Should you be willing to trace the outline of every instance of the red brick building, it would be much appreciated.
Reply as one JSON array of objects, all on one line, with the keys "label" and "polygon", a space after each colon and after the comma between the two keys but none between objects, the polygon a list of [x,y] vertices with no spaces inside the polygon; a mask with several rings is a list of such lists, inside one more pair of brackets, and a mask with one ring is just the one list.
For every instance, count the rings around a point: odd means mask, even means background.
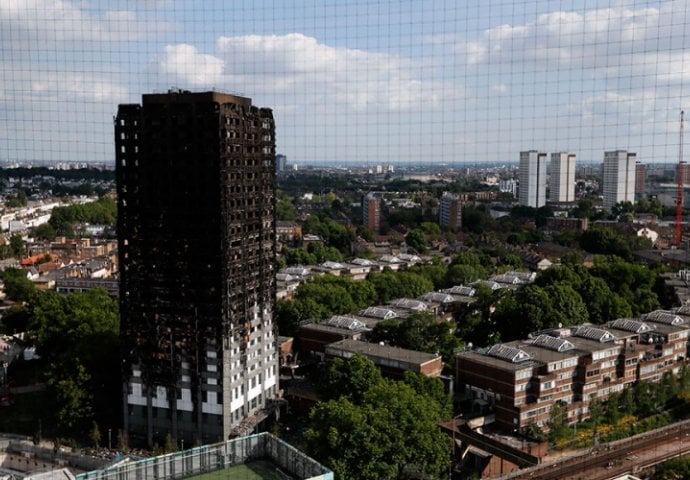
[{"label": "red brick building", "polygon": [[456,358],[457,392],[459,396],[472,399],[477,409],[488,406],[493,409],[497,424],[512,430],[532,425],[545,426],[550,419],[551,408],[555,402],[562,402],[567,408],[568,421],[572,423],[589,416],[589,404],[592,398],[605,399],[614,392],[618,392],[640,380],[659,381],[665,372],[678,373],[687,360],[689,325],[685,310],[669,311],[658,310],[645,315],[638,319],[619,319],[602,326],[584,325],[541,332],[533,338],[495,345],[488,349],[461,352]]},{"label": "red brick building", "polygon": [[405,349],[350,339],[345,339],[325,347],[326,358],[349,358],[355,355],[360,355],[367,358],[380,368],[383,373],[393,377],[402,377],[405,371],[417,372],[430,377],[439,377],[442,372],[443,364],[441,356],[418,351]]}]

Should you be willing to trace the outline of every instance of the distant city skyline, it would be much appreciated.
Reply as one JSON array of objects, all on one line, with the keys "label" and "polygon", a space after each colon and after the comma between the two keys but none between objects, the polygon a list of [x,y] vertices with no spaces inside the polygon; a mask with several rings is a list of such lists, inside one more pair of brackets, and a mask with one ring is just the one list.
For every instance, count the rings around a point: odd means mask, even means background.
[{"label": "distant city skyline", "polygon": [[688,18],[688,2],[591,1],[555,4],[536,0],[517,3],[443,0],[439,1],[365,2],[348,0],[327,4],[297,0],[285,3],[266,0],[227,2],[100,0],[0,0],[0,164],[19,162],[113,162],[112,119],[119,103],[135,103],[143,92],[164,92],[173,87],[197,91],[217,89],[245,95],[273,109],[279,127],[276,149],[297,165],[331,164],[337,162],[472,165],[486,162],[517,161],[520,150],[573,151],[581,164],[603,157],[603,152],[620,149],[638,152],[638,159],[649,164],[675,161],[678,149],[678,115],[690,84],[690,25],[682,20]]}]

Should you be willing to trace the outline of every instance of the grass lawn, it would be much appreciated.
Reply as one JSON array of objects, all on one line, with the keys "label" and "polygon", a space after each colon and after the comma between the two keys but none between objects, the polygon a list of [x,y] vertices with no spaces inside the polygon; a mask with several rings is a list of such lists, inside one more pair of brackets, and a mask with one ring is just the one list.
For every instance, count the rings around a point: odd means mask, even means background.
[{"label": "grass lawn", "polygon": [[288,477],[284,474],[278,472],[275,465],[269,461],[259,460],[248,464],[238,465],[222,470],[185,478],[185,480],[285,480],[293,477]]}]

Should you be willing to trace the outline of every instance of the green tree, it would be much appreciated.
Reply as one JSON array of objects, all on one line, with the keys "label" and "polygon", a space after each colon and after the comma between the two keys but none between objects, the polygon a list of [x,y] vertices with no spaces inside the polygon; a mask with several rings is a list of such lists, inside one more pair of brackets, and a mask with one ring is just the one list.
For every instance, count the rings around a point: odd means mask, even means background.
[{"label": "green tree", "polygon": [[348,359],[336,358],[326,363],[319,377],[317,388],[322,398],[328,400],[343,397],[356,404],[361,403],[365,395],[373,386],[377,385],[383,381],[380,371],[373,362],[359,355],[355,355]]},{"label": "green tree", "polygon": [[297,248],[293,249],[289,248],[283,250],[283,255],[285,259],[287,265],[315,265],[318,263],[316,257],[303,248]]},{"label": "green tree", "polygon": [[315,261],[311,264],[317,263],[319,264],[326,261],[343,262],[343,255],[337,248],[333,247],[328,247],[318,242],[311,242],[307,247],[307,252],[312,255]]},{"label": "green tree", "polygon": [[453,413],[453,404],[451,395],[445,391],[443,382],[438,378],[429,377],[420,373],[408,371],[403,375],[403,382],[409,385],[420,395],[425,395],[436,401],[441,408],[441,418],[450,418]]},{"label": "green tree", "polygon": [[409,272],[393,272],[389,270],[370,274],[368,280],[375,289],[377,297],[379,303],[386,303],[392,299],[407,297],[414,298],[428,292],[433,291],[434,287],[433,283],[424,276],[417,273]]},{"label": "green tree", "polygon": [[26,256],[26,246],[24,241],[20,235],[11,235],[10,242],[10,250],[13,256],[21,259]]},{"label": "green tree", "polygon": [[34,284],[28,279],[24,270],[17,268],[7,268],[2,273],[2,278],[4,285],[4,290],[6,295],[10,300],[19,301],[27,301],[35,294],[36,290]]},{"label": "green tree", "polygon": [[293,204],[291,199],[288,197],[281,197],[280,194],[278,200],[276,203],[276,220],[281,221],[291,221],[295,220],[296,216],[296,211]]},{"label": "green tree", "polygon": [[451,265],[468,265],[478,267],[482,266],[482,260],[479,255],[473,252],[459,252],[452,260]]},{"label": "green tree", "polygon": [[56,405],[58,423],[67,429],[86,431],[94,413],[98,414],[102,422],[112,423],[117,416],[117,408],[112,401],[119,393],[119,380],[111,374],[119,369],[119,318],[117,304],[104,290],[95,290],[63,296],[55,292],[43,292],[32,297],[28,307],[29,314],[28,337],[34,340],[38,354],[52,367],[45,373],[51,396]]},{"label": "green tree", "polygon": [[117,433],[116,442],[116,448],[120,451],[124,452],[129,450],[129,446],[128,437],[126,433],[122,430],[118,429]]},{"label": "green tree", "polygon": [[582,265],[585,260],[579,252],[568,252],[561,256],[560,259],[561,264],[572,267]]},{"label": "green tree", "polygon": [[57,234],[53,226],[47,222],[36,227],[33,232],[33,236],[38,239],[49,241],[51,242],[55,240]]},{"label": "green tree", "polygon": [[550,268],[539,273],[534,283],[535,284],[541,287],[545,287],[557,283],[563,283],[571,285],[574,288],[579,288],[582,282],[582,278],[574,269],[567,265],[555,265]]},{"label": "green tree", "polygon": [[[502,340],[508,340],[526,338],[530,332],[541,330],[556,325],[552,325],[552,304],[551,299],[546,291],[542,288],[536,285],[528,285],[518,292],[514,306],[516,311],[510,312],[502,309],[504,323],[498,326],[500,330],[506,337]],[[525,319],[520,322],[513,321],[517,318]]]},{"label": "green tree", "polygon": [[7,197],[5,201],[5,206],[9,208],[18,208],[26,206],[28,202],[28,199],[25,190],[22,188],[17,188],[14,194]]},{"label": "green tree", "polygon": [[443,419],[442,408],[430,396],[418,394],[411,386],[401,382],[382,381],[367,391],[361,405],[355,405],[345,397],[318,404],[311,412],[311,425],[305,435],[308,452],[334,470],[337,478],[365,480],[408,479],[417,478],[420,474],[438,478],[449,466],[450,439],[438,429],[438,422]]},{"label": "green tree", "polygon": [[98,425],[97,422],[93,421],[92,424],[91,430],[89,432],[89,438],[96,449],[98,450],[101,439],[101,433]]},{"label": "green tree", "polygon": [[375,414],[370,408],[358,407],[345,397],[317,404],[310,413],[310,427],[304,436],[309,454],[330,467],[339,479],[354,479],[369,480],[391,478],[386,456],[388,452],[384,443],[383,432],[378,431],[372,420]]},{"label": "green tree", "polygon": [[632,202],[629,201],[617,202],[611,209],[613,216],[616,217],[627,214],[632,214],[635,210]]},{"label": "green tree", "polygon": [[604,419],[605,409],[604,405],[595,393],[590,396],[589,411],[589,417],[591,422],[593,426],[593,433],[596,439],[598,432],[598,428]]},{"label": "green tree", "polygon": [[74,224],[78,222],[81,223],[88,223],[100,225],[114,225],[117,218],[117,209],[115,200],[109,196],[103,196],[94,202],[57,207],[52,210],[49,222],[57,234],[70,237],[74,236]]},{"label": "green tree", "polygon": [[163,449],[165,453],[171,453],[177,451],[177,446],[175,441],[171,433],[168,433],[165,438]]},{"label": "green tree", "polygon": [[29,315],[27,309],[23,306],[14,305],[5,311],[0,319],[0,324],[1,326],[0,331],[9,334],[13,334],[26,331],[29,321]]},{"label": "green tree", "polygon": [[477,280],[486,278],[487,276],[486,270],[480,265],[458,264],[454,264],[449,266],[447,271],[445,283],[449,286],[462,285],[466,285]]},{"label": "green tree", "polygon": [[405,238],[407,245],[414,249],[417,253],[426,253],[428,250],[427,246],[428,244],[425,234],[422,229],[414,229],[409,232]]},{"label": "green tree", "polygon": [[584,198],[580,200],[579,199],[577,207],[573,211],[573,216],[576,218],[590,218],[594,215],[595,211],[593,201],[589,198]]},{"label": "green tree", "polygon": [[58,427],[69,432],[83,430],[93,415],[93,399],[87,387],[90,377],[78,357],[69,361],[61,363],[59,368],[55,365],[50,368],[47,377],[47,389],[53,400],[53,407]]},{"label": "green tree", "polygon": [[552,285],[547,286],[544,290],[550,301],[549,309],[550,311],[550,317],[548,322],[545,326],[552,327],[561,326],[575,325],[587,322],[588,318],[587,308],[581,297],[570,285],[557,283]]},{"label": "green tree", "polygon": [[617,294],[611,291],[608,284],[601,278],[591,276],[584,279],[580,287],[579,291],[588,311],[589,321],[595,324],[602,324],[613,319],[632,316],[632,310],[629,304]]},{"label": "green tree", "polygon": [[416,265],[408,270],[408,271],[422,276],[431,281],[435,290],[443,288],[447,285],[445,280],[448,267],[445,263],[441,262],[438,257],[434,257],[435,259],[429,264],[424,264]]},{"label": "green tree", "polygon": [[657,467],[657,470],[650,479],[654,480],[681,480],[690,478],[690,456],[684,456],[671,459]]},{"label": "green tree", "polygon": [[473,205],[468,205],[463,208],[462,228],[464,232],[481,233],[492,230],[495,222],[491,217],[484,205],[472,206]]},{"label": "green tree", "polygon": [[281,300],[276,303],[276,318],[280,334],[286,336],[293,336],[297,331],[301,323],[309,320],[318,322],[331,315],[327,308],[310,298],[290,300]]},{"label": "green tree", "polygon": [[381,322],[374,327],[371,335],[372,341],[378,342],[382,341],[397,347],[432,353],[440,353],[446,362],[450,362],[454,354],[454,350],[461,345],[461,341],[451,333],[449,324],[445,322],[439,323],[434,315],[426,312],[416,312],[408,317],[400,320],[395,319]]},{"label": "green tree", "polygon": [[567,407],[563,402],[558,401],[553,403],[550,414],[549,427],[549,440],[552,444],[557,440],[569,434],[567,414]]},{"label": "green tree", "polygon": [[374,238],[373,234],[369,228],[365,226],[361,225],[359,226],[358,226],[356,231],[357,235],[364,239],[365,241],[369,242],[373,242]]},{"label": "green tree", "polygon": [[435,238],[437,238],[441,235],[441,231],[440,227],[438,223],[432,222],[422,222],[420,227],[424,234],[429,235]]}]

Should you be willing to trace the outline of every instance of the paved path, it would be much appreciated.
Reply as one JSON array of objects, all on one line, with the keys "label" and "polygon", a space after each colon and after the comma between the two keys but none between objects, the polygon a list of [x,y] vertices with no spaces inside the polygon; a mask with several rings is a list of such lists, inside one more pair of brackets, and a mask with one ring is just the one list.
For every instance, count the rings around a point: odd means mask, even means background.
[{"label": "paved path", "polygon": [[29,386],[11,387],[11,394],[17,395],[42,391],[46,389],[46,383],[39,383],[41,384],[27,385]]}]

